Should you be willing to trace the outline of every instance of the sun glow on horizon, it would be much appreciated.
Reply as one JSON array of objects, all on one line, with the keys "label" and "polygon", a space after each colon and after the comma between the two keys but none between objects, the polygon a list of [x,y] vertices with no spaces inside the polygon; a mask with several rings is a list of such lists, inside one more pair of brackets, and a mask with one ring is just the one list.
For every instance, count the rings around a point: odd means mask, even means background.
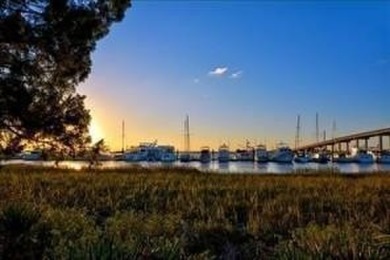
[{"label": "sun glow on horizon", "polygon": [[104,133],[98,122],[96,120],[92,119],[89,128],[89,133],[91,136],[92,142],[95,143],[104,138]]}]

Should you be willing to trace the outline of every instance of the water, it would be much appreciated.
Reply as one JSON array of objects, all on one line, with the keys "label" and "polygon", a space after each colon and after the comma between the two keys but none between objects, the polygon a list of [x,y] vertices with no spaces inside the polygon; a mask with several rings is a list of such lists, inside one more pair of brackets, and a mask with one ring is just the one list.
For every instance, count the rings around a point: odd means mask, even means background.
[{"label": "water", "polygon": [[[390,171],[390,164],[379,164],[375,163],[371,164],[346,163],[342,164],[334,163],[321,164],[313,163],[299,164],[295,163],[287,164],[282,164],[271,162],[266,163],[248,162],[238,162],[218,163],[216,160],[209,163],[191,162],[187,163],[177,162],[170,163],[152,162],[140,162],[140,163],[120,161],[106,161],[101,163],[101,168],[124,168],[134,166],[136,165],[144,167],[176,166],[185,167],[190,167],[198,169],[202,171],[209,171],[223,173],[251,173],[255,174],[260,173],[270,173],[275,174],[292,172],[310,170],[333,170],[343,173],[359,173],[377,171]],[[23,164],[28,165],[51,166],[55,165],[55,161],[35,161],[13,160],[7,161],[0,161],[0,164]],[[64,161],[59,163],[60,168],[61,167],[76,169],[81,169],[89,165],[87,161]]]}]

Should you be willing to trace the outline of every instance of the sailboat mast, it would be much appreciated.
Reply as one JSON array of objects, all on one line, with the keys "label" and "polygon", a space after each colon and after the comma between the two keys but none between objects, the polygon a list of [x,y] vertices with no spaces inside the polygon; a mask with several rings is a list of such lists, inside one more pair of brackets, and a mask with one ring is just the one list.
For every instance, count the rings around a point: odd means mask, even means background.
[{"label": "sailboat mast", "polygon": [[296,131],[295,144],[295,148],[296,150],[299,146],[300,138],[300,115],[298,115],[297,118],[297,126]]},{"label": "sailboat mast", "polygon": [[125,123],[123,119],[122,122],[122,153],[124,153],[124,146],[125,132]]},{"label": "sailboat mast", "polygon": [[318,144],[319,140],[319,116],[317,112],[316,114],[316,141]]},{"label": "sailboat mast", "polygon": [[186,118],[184,122],[184,150],[187,152],[189,152],[190,148],[190,141],[189,124],[189,117],[190,116],[186,115]]},{"label": "sailboat mast", "polygon": [[332,131],[332,139],[335,139],[336,137],[336,122],[337,121],[333,120]]}]

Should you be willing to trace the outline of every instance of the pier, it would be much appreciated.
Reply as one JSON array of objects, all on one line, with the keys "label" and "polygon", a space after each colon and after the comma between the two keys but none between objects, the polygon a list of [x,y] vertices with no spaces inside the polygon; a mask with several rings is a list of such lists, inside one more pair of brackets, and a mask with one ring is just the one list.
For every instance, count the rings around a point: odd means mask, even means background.
[{"label": "pier", "polygon": [[361,141],[363,141],[364,149],[368,150],[368,142],[370,138],[378,138],[378,152],[382,152],[384,148],[383,147],[383,137],[390,137],[390,128],[382,128],[384,129],[379,129],[368,131],[352,134],[327,140],[321,141],[306,145],[303,145],[295,148],[294,151],[310,151],[320,149],[327,149],[329,145],[333,154],[337,144],[337,150],[340,151],[342,150],[342,146],[344,143],[346,151],[349,151],[350,143],[355,141],[356,147],[359,147]]}]

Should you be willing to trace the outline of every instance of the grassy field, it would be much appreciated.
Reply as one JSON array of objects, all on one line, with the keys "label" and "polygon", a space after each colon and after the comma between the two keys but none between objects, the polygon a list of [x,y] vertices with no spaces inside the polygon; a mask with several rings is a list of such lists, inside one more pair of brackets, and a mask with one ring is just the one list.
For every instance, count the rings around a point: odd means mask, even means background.
[{"label": "grassy field", "polygon": [[138,168],[123,170],[80,171],[17,167],[8,166],[0,168],[0,259],[31,258],[114,259],[176,259],[180,258],[193,259],[306,259],[310,258],[321,259],[339,258],[346,259],[390,259],[390,173],[357,175],[313,174],[267,175],[228,175],[205,173],[183,169],[146,169]]}]

